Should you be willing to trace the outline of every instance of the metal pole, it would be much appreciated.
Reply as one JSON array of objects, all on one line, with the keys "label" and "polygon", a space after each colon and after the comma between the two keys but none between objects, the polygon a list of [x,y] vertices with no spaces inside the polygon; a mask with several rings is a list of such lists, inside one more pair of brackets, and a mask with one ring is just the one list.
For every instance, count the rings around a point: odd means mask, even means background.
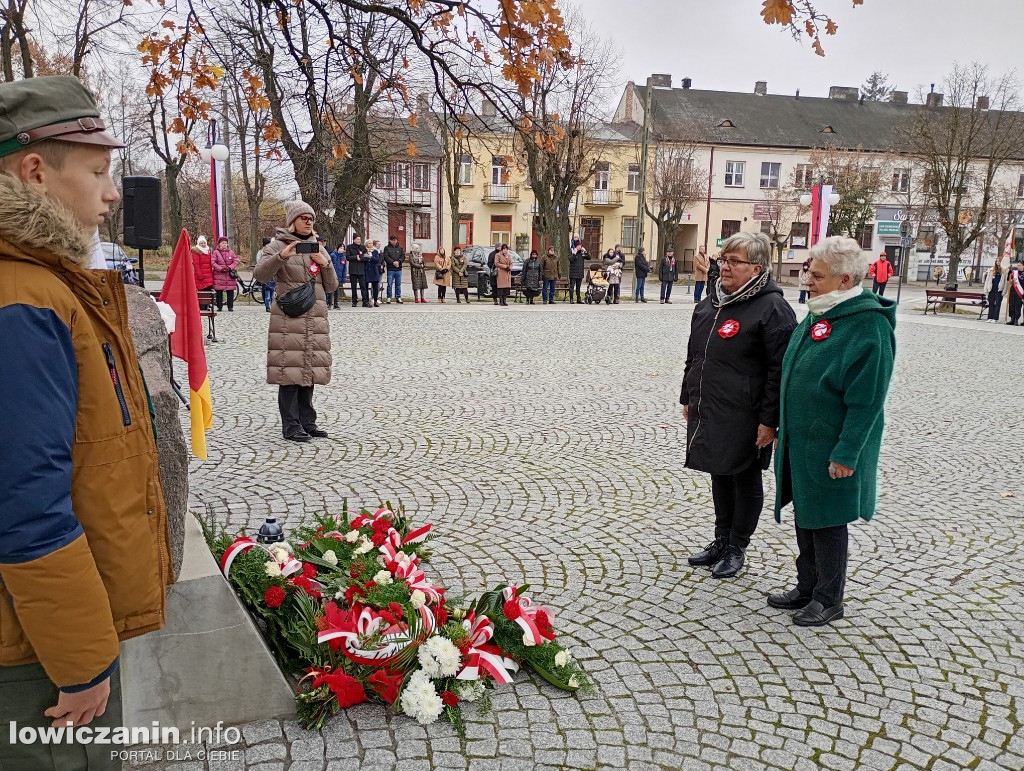
[{"label": "metal pole", "polygon": [[644,114],[641,145],[640,174],[637,217],[638,217],[638,246],[645,246],[646,227],[645,229],[646,213],[647,177],[649,158],[649,149],[651,128],[652,90],[653,92],[652,80],[649,76],[646,82]]},{"label": "metal pole", "polygon": [[226,88],[222,92],[223,144],[229,148],[229,154],[224,163],[224,212],[225,234],[230,240],[232,249],[236,247],[234,235],[232,229],[232,194],[231,171],[230,136],[230,123],[228,119],[228,104]]}]

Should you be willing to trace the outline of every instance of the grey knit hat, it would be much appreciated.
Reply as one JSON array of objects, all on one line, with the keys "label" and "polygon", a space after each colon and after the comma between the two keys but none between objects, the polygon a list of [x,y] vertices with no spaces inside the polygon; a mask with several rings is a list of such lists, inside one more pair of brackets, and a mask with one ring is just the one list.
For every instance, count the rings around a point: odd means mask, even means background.
[{"label": "grey knit hat", "polygon": [[315,213],[312,207],[303,201],[299,200],[285,201],[286,222],[284,226],[290,227],[297,218],[303,214],[307,214],[315,217]]}]

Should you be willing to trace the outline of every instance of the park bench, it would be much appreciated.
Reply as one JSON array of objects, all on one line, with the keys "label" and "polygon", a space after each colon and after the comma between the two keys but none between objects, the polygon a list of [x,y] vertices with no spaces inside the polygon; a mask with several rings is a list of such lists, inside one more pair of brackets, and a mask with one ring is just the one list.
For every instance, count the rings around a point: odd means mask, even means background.
[{"label": "park bench", "polygon": [[946,290],[926,290],[926,303],[924,311],[926,315],[930,307],[933,311],[933,315],[936,315],[940,305],[975,307],[978,309],[978,319],[980,320],[987,306],[985,293],[981,292],[966,292]]},{"label": "park bench", "polygon": [[[207,339],[213,342],[217,342],[215,327],[215,320],[217,313],[215,306],[215,292],[212,290],[198,290],[197,295],[200,308],[200,316],[208,320],[208,330]],[[158,301],[160,300],[160,291],[149,292],[153,298]]]}]

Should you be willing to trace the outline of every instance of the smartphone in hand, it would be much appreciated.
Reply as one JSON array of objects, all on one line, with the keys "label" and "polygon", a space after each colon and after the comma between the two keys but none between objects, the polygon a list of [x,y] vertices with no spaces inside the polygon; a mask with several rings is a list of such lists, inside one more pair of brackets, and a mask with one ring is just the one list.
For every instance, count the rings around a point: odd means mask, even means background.
[{"label": "smartphone in hand", "polygon": [[298,242],[295,249],[296,253],[303,254],[313,254],[319,252],[319,244],[314,242]]}]

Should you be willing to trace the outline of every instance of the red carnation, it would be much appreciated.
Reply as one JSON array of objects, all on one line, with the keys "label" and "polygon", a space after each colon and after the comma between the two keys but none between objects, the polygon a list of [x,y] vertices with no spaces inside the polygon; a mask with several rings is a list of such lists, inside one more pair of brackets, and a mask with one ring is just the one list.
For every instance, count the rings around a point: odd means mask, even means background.
[{"label": "red carnation", "polygon": [[383,545],[387,539],[385,533],[381,532],[375,532],[371,539],[373,545],[378,547]]},{"label": "red carnation", "polygon": [[521,617],[522,613],[522,610],[516,598],[514,598],[507,601],[503,604],[503,612],[506,618],[513,621]]},{"label": "red carnation", "polygon": [[342,672],[337,671],[329,673],[321,673],[314,678],[313,683],[314,689],[326,684],[336,698],[340,708],[347,708],[366,701],[367,697],[362,684],[356,679]]},{"label": "red carnation", "polygon": [[383,518],[374,521],[372,527],[373,531],[376,533],[378,532],[386,534],[391,526],[389,521]]},{"label": "red carnation", "polygon": [[456,645],[462,655],[464,656],[468,655],[472,647],[471,642],[469,638],[464,638]]},{"label": "red carnation", "polygon": [[361,587],[353,585],[348,588],[345,593],[345,598],[346,602],[349,606],[353,605],[357,596],[364,596],[365,592]]},{"label": "red carnation", "polygon": [[444,606],[438,606],[435,610],[435,615],[438,627],[441,627],[445,625],[449,617],[449,613]]},{"label": "red carnation", "polygon": [[396,602],[392,602],[388,604],[388,608],[395,617],[399,620],[403,619],[404,613],[402,605]]},{"label": "red carnation", "polygon": [[282,605],[286,598],[286,592],[281,586],[273,585],[268,588],[264,596],[264,601],[267,606],[271,608],[277,608]]},{"label": "red carnation", "polygon": [[369,580],[365,585],[366,591],[371,591],[378,587],[377,586],[376,582],[372,580]]},{"label": "red carnation", "polygon": [[350,523],[349,528],[351,530],[358,530],[360,527],[360,525],[356,524],[354,521]]},{"label": "red carnation", "polygon": [[308,578],[312,579],[317,577],[318,573],[316,566],[311,563],[303,563],[302,571],[304,576]]},{"label": "red carnation", "polygon": [[319,598],[322,596],[319,590],[313,585],[313,581],[309,578],[303,575],[304,576],[297,576],[290,581],[295,586],[303,590],[306,594],[315,598]]},{"label": "red carnation", "polygon": [[404,679],[404,674],[400,672],[394,672],[384,669],[377,669],[366,680],[385,702],[390,705],[396,701],[399,695],[401,686]]},{"label": "red carnation", "polygon": [[538,610],[535,616],[536,623],[541,636],[549,640],[552,640],[556,637],[548,615],[545,610]]},{"label": "red carnation", "polygon": [[319,535],[324,534],[325,530],[323,526],[318,526],[315,532],[315,535]]},{"label": "red carnation", "polygon": [[444,705],[450,707],[455,706],[460,702],[456,694],[450,691],[444,691],[441,695],[441,700]]},{"label": "red carnation", "polygon": [[360,577],[364,571],[364,566],[360,563],[356,562],[351,565],[349,573],[351,578],[356,579]]},{"label": "red carnation", "polygon": [[394,560],[388,560],[385,566],[388,571],[394,576],[397,572],[399,567],[399,563]]}]

